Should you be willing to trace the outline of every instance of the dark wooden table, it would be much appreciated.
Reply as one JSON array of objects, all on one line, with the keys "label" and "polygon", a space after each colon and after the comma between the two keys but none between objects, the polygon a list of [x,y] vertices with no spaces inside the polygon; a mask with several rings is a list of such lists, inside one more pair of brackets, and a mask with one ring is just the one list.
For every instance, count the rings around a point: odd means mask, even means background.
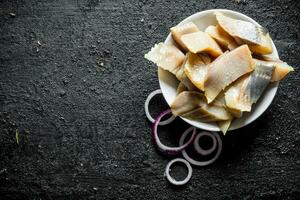
[{"label": "dark wooden table", "polygon": [[[299,114],[300,82],[300,44],[299,40],[300,2],[292,0],[263,0],[259,1],[241,0],[216,1],[182,0],[175,1],[93,0],[86,1],[74,0],[28,0],[0,0],[0,199],[197,199],[299,199],[300,185],[300,162],[299,158],[300,142]],[[151,142],[150,129],[151,125],[147,120],[144,113],[144,102],[147,95],[158,87],[156,67],[142,57],[155,43],[165,39],[171,26],[176,24],[186,17],[196,12],[214,8],[226,8],[241,12],[251,17],[269,29],[282,59],[294,67],[296,71],[281,82],[276,96],[271,106],[259,119],[247,127],[229,133],[223,138],[224,148],[220,160],[207,168],[194,168],[192,180],[185,187],[174,187],[168,184],[163,175],[166,164],[170,160],[157,152]],[[154,112],[166,108],[161,99],[157,98],[151,106]],[[186,125],[178,119],[169,129],[176,132]],[[178,138],[171,137],[171,144],[176,144]]]}]

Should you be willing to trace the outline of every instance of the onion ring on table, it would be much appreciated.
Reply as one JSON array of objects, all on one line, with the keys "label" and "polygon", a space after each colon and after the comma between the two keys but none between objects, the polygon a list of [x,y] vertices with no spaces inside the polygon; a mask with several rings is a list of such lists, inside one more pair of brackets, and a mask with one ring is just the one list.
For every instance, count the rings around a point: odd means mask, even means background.
[{"label": "onion ring on table", "polygon": [[[193,144],[196,151],[198,153],[201,155],[205,156],[210,154],[214,152],[217,147],[217,140],[215,136],[208,132],[203,132],[205,131],[198,133],[197,136],[196,136]],[[208,149],[204,149],[199,145],[199,141],[201,137],[204,137],[202,136],[207,136],[212,139],[213,143],[212,146]]]},{"label": "onion ring on table", "polygon": [[[199,161],[195,160],[188,156],[188,155],[185,149],[183,151],[182,149],[182,154],[185,159],[192,164],[196,166],[205,166],[211,164],[216,161],[219,156],[220,156],[222,148],[222,141],[220,137],[217,132],[212,132],[212,134],[216,137],[218,145],[217,149],[218,148],[216,153],[214,157],[207,161]],[[187,135],[187,133],[183,133],[181,137],[179,143],[179,145],[182,145]]]},{"label": "onion ring on table", "polygon": [[[158,89],[154,91],[149,94],[145,102],[145,113],[147,117],[150,122],[154,123],[155,120],[153,118],[150,114],[149,109],[149,104],[151,100],[155,95],[160,94],[162,93],[161,89]],[[165,120],[160,122],[159,125],[165,125],[169,124],[174,121],[176,117],[173,114],[171,117]]]},{"label": "onion ring on table", "polygon": [[190,138],[187,142],[183,144],[183,141],[182,144],[178,147],[169,147],[161,143],[161,142],[158,136],[158,130],[157,132],[158,125],[160,121],[162,118],[163,117],[168,114],[171,113],[171,109],[169,109],[165,111],[158,115],[158,117],[156,118],[152,127],[152,135],[154,143],[157,145],[158,149],[164,153],[171,155],[177,154],[179,153],[188,146],[192,143],[196,135],[196,128],[192,127],[189,128],[182,134],[186,136],[187,134],[192,131],[192,134]]},{"label": "onion ring on table", "polygon": [[[190,179],[192,175],[192,168],[190,164],[190,163],[185,160],[181,158],[177,158],[172,160],[167,164],[166,168],[165,173],[167,179],[171,184],[176,185],[183,185],[187,183]],[[169,172],[170,172],[170,167],[176,162],[180,162],[186,165],[187,169],[188,169],[188,173],[185,179],[180,181],[175,180],[173,177],[172,178]]]}]

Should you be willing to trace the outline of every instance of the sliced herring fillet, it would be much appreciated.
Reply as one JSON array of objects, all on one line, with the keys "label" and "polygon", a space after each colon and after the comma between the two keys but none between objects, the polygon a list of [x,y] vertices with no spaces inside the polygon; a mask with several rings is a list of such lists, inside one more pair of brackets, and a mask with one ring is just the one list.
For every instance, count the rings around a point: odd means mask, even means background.
[{"label": "sliced herring fillet", "polygon": [[169,71],[174,74],[176,74],[178,67],[180,67],[183,62],[185,58],[185,55],[177,48],[173,45],[161,43],[159,43],[152,47],[151,51],[147,53],[144,57],[150,61],[154,62],[158,67],[160,67],[165,70]]},{"label": "sliced herring fillet", "polygon": [[207,33],[200,31],[196,32],[183,35],[181,38],[182,41],[189,51],[193,53],[204,53],[202,52],[208,53],[213,56],[216,57],[217,57],[223,53],[222,50],[215,40],[209,35]]},{"label": "sliced herring fillet", "polygon": [[188,51],[188,49],[184,44],[181,39],[181,36],[185,34],[191,33],[199,31],[199,30],[195,24],[191,22],[181,25],[178,25],[170,29],[172,36],[175,41],[183,50]]},{"label": "sliced herring fillet", "polygon": [[206,79],[204,86],[205,95],[207,99],[208,103],[212,102],[223,89],[227,86],[236,80],[243,75],[250,72],[254,70],[254,62],[252,59],[251,53],[247,45],[243,45],[235,49],[230,52],[226,53],[219,57],[211,63],[208,67]]},{"label": "sliced herring fillet", "polygon": [[227,49],[231,50],[237,47],[238,46],[234,39],[227,33],[218,25],[216,26],[211,26],[213,25],[209,26],[208,26],[205,31],[207,33],[213,38],[223,47]]},{"label": "sliced herring fillet", "polygon": [[226,106],[230,109],[241,112],[250,112],[251,110],[252,104],[256,103],[261,96],[263,92],[268,85],[271,79],[274,68],[274,66],[270,64],[263,64],[255,61],[255,69],[252,73],[241,78],[237,81],[225,92],[225,96]]},{"label": "sliced herring fillet", "polygon": [[204,89],[204,84],[206,77],[207,72],[207,68],[209,60],[205,60],[207,59],[207,56],[206,55],[196,54],[189,52],[188,54],[187,52],[186,58],[187,60],[184,65],[184,71],[187,76],[190,80],[198,89],[203,91]]},{"label": "sliced herring fillet", "polygon": [[177,116],[181,116],[187,118],[204,122],[210,122],[214,121],[227,120],[231,118],[230,114],[224,107],[217,104],[208,104],[207,105],[206,100],[202,93],[191,91],[184,91],[179,94],[171,105],[171,107],[173,115]]},{"label": "sliced herring fillet", "polygon": [[223,30],[236,39],[238,43],[243,43],[249,44],[249,47],[252,52],[260,54],[268,54],[273,52],[272,46],[271,39],[267,30],[263,27],[254,25],[253,23],[241,20],[234,19],[224,15],[220,12],[216,12],[215,14],[219,25],[220,25]]}]

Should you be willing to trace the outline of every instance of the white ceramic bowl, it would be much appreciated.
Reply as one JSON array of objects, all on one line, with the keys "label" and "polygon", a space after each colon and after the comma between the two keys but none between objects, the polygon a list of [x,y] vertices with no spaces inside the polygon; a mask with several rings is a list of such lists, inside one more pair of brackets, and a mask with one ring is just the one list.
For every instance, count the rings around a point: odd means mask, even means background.
[{"label": "white ceramic bowl", "polygon": [[[268,108],[272,101],[276,93],[278,86],[278,82],[270,84],[266,89],[262,95],[257,103],[253,105],[251,113],[244,113],[242,117],[234,120],[231,125],[229,130],[232,130],[240,128],[249,124],[258,118]],[[229,10],[221,9],[215,9],[211,10],[202,11],[188,17],[178,24],[181,25],[190,22],[192,22],[196,24],[200,30],[204,31],[209,25],[216,25],[217,23],[214,12],[219,11],[230,17],[243,20],[248,21],[254,24],[259,25],[256,21],[245,15],[238,12]],[[175,76],[167,71],[158,68],[158,74],[160,87],[162,91],[163,95],[165,99],[169,105],[175,100],[176,94],[176,90],[179,83]],[[210,131],[220,131],[219,127],[214,123],[205,123],[193,120],[182,118],[186,122],[198,128]],[[271,54],[273,58],[278,58],[278,54],[275,46],[272,41],[273,53]],[[170,33],[164,42],[167,43],[175,44]]]}]

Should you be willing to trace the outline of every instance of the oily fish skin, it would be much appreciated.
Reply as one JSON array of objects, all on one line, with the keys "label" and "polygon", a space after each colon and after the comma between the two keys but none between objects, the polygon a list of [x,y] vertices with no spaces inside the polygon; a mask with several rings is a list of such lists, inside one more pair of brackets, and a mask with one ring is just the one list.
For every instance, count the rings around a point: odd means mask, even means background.
[{"label": "oily fish skin", "polygon": [[289,66],[287,63],[280,60],[272,61],[273,60],[267,61],[262,60],[254,59],[256,63],[261,63],[263,65],[270,65],[274,66],[274,70],[272,75],[271,82],[279,81],[286,77],[288,73],[294,71],[293,67]]},{"label": "oily fish skin", "polygon": [[241,44],[248,44],[250,49],[253,53],[262,54],[267,54],[272,53],[273,49],[272,48],[272,44],[271,39],[268,32],[265,28],[257,26],[249,22],[241,20],[234,19],[226,16],[219,12],[215,13],[219,26],[220,24],[221,28],[234,38],[235,38],[238,43]]},{"label": "oily fish skin", "polygon": [[195,24],[191,22],[185,24],[176,26],[171,28],[170,30],[173,38],[180,47],[186,52],[188,51],[188,49],[182,41],[181,38],[182,35],[199,31],[199,30]]},{"label": "oily fish skin", "polygon": [[143,56],[148,60],[151,61],[157,65],[157,66],[174,74],[176,74],[178,67],[180,67],[183,62],[185,58],[185,55],[177,48],[173,45],[169,44],[160,43],[158,44],[154,44],[156,45],[150,49],[152,50]]},{"label": "oily fish skin", "polygon": [[230,114],[224,107],[217,104],[211,103],[213,104],[207,104],[206,102],[206,98],[200,92],[192,91],[184,91],[179,94],[171,105],[171,107],[173,115],[178,116],[184,117],[189,119],[198,120],[204,122],[210,122],[214,121],[227,120],[231,118]]},{"label": "oily fish skin", "polygon": [[239,47],[238,46],[234,39],[227,33],[218,25],[216,26],[211,26],[213,25],[209,26],[208,26],[205,31],[207,33],[213,38],[217,41],[217,43],[221,46],[226,49],[231,50],[237,47]]},{"label": "oily fish skin", "polygon": [[210,103],[217,97],[219,93],[223,90],[229,85],[243,75],[250,72],[254,70],[254,62],[252,59],[251,53],[247,45],[243,45],[231,51],[220,56],[209,65],[207,71],[206,79],[204,85],[205,93],[208,103]]},{"label": "oily fish skin", "polygon": [[[229,111],[244,112],[250,112],[251,110],[252,104],[256,103],[261,96],[263,92],[268,85],[271,79],[274,68],[274,66],[270,64],[262,64],[258,62],[255,62],[255,70],[250,74],[245,75],[237,81],[231,86],[227,90],[225,93],[225,99],[227,108],[229,108]],[[234,115],[236,113],[231,113]],[[235,117],[240,117],[239,115]]]},{"label": "oily fish skin", "polygon": [[195,54],[198,53],[207,53],[213,56],[213,57],[217,57],[223,53],[222,50],[215,40],[209,35],[207,33],[200,31],[192,33],[186,34],[184,34],[181,38],[181,39],[183,43],[188,49],[191,52]]},{"label": "oily fish skin", "polygon": [[184,71],[186,75],[193,84],[194,85],[200,90],[203,91],[204,89],[204,84],[206,77],[207,71],[207,67],[208,65],[211,61],[210,57],[204,54],[196,54],[189,52],[186,56],[186,61],[184,64]]}]

